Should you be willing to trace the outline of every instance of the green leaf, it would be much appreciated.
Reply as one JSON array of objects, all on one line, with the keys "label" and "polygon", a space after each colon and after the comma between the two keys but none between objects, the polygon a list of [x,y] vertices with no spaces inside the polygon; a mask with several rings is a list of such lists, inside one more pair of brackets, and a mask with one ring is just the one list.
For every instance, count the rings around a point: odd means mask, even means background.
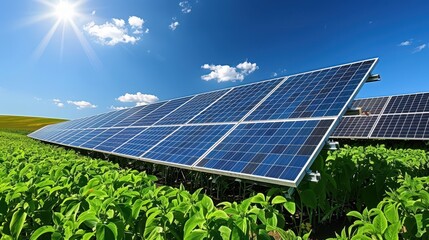
[{"label": "green leaf", "polygon": [[216,218],[227,219],[230,217],[222,210],[217,210],[213,212],[209,215],[209,218]]},{"label": "green leaf", "polygon": [[383,213],[381,211],[373,220],[373,224],[376,229],[376,230],[379,234],[383,234],[385,231],[387,227],[387,221]]},{"label": "green leaf", "polygon": [[112,222],[108,223],[106,226],[112,233],[114,237],[114,239],[118,239],[118,230],[116,225]]},{"label": "green leaf", "polygon": [[362,220],[363,218],[362,214],[356,211],[352,211],[348,213],[347,212],[347,216],[352,217],[354,217],[358,219]]},{"label": "green leaf", "polygon": [[82,240],[90,240],[95,234],[95,232],[91,232],[89,233],[85,233],[82,238]]},{"label": "green leaf", "polygon": [[135,221],[137,219],[140,213],[141,207],[143,206],[144,202],[143,200],[139,199],[137,199],[134,203],[132,207],[132,217]]},{"label": "green leaf", "polygon": [[399,216],[397,208],[393,205],[392,204],[385,207],[384,212],[386,218],[390,223],[394,223],[399,222]]},{"label": "green leaf", "polygon": [[305,206],[314,209],[317,207],[317,197],[315,193],[312,189],[306,189],[299,193],[301,201],[304,205]]},{"label": "green leaf", "polygon": [[214,206],[213,202],[211,198],[205,195],[204,196],[201,201],[202,206],[209,211],[211,211],[214,207]]},{"label": "green leaf", "polygon": [[229,240],[231,235],[231,229],[229,227],[225,226],[221,226],[220,228],[219,226],[219,231],[221,236],[223,240]]},{"label": "green leaf", "polygon": [[273,205],[285,203],[287,202],[287,199],[285,197],[281,196],[276,196],[276,198],[275,196],[271,202]]},{"label": "green leaf", "polygon": [[195,227],[204,223],[205,221],[205,220],[201,214],[201,213],[198,212],[186,221],[184,228],[184,238],[187,239],[189,238],[187,238],[190,234],[195,228]]},{"label": "green leaf", "polygon": [[26,211],[25,213],[21,208],[14,212],[14,213],[11,220],[10,225],[9,224],[11,234],[14,239],[18,239],[18,237],[20,234],[24,225],[25,220],[27,215]]},{"label": "green leaf", "polygon": [[207,237],[207,230],[197,229],[193,230],[186,238],[185,236],[185,239],[190,240],[199,240],[203,239]]},{"label": "green leaf", "polygon": [[262,193],[258,193],[258,194],[252,197],[251,200],[252,203],[258,203],[260,204],[265,203],[265,197]]},{"label": "green leaf", "polygon": [[393,240],[397,240],[399,239],[398,234],[399,234],[399,230],[398,226],[401,224],[397,223],[396,224],[388,226],[386,230],[383,235],[385,239]]},{"label": "green leaf", "polygon": [[283,204],[283,205],[287,211],[291,214],[295,214],[296,210],[296,206],[294,202],[287,202]]},{"label": "green leaf", "polygon": [[41,227],[40,227],[34,232],[30,238],[30,240],[35,240],[37,239],[42,235],[46,233],[52,233],[56,231],[54,227],[50,226],[43,226]]}]

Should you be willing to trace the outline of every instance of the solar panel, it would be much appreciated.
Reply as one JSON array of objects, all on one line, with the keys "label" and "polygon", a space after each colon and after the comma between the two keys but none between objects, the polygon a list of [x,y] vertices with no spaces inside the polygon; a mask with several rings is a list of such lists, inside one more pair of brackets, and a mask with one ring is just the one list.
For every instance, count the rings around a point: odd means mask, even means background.
[{"label": "solar panel", "polygon": [[328,129],[332,126],[334,120],[313,120],[309,121],[276,122],[260,123],[245,123],[241,124],[206,156],[196,165],[196,169],[200,169],[209,172],[215,172],[240,173],[246,175],[251,178],[258,176],[295,183],[299,174],[308,163],[308,159],[314,154],[326,134]]},{"label": "solar panel", "polygon": [[396,96],[372,98],[360,99],[354,102],[353,107],[361,107],[364,111],[368,111],[369,116],[345,116],[331,137],[334,138],[358,138],[381,139],[409,139],[422,140],[429,139],[429,129],[426,116],[429,112],[429,93],[419,93],[417,94],[409,94]]},{"label": "solar panel", "polygon": [[217,100],[229,90],[221,90],[217,91],[199,95],[194,97],[194,98],[158,122],[154,125],[164,125],[181,124],[185,124],[190,120],[197,114],[203,110],[208,107]]},{"label": "solar panel", "polygon": [[139,134],[118,148],[113,151],[113,152],[135,157],[139,157],[149,149],[161,140],[178,128],[179,127],[152,127],[154,128],[149,128]]},{"label": "solar panel", "polygon": [[149,114],[133,123],[132,126],[150,126],[164,117],[168,114],[176,109],[186,102],[188,101],[193,97],[186,97],[184,98],[183,98],[172,100],[163,105],[150,113]]},{"label": "solar panel", "polygon": [[281,79],[277,79],[235,88],[210,107],[194,118],[190,123],[202,123],[225,122],[233,122],[238,121],[256,105],[263,98],[283,80],[282,77]]},{"label": "solar panel", "polygon": [[103,142],[96,146],[95,145],[95,149],[104,151],[109,152],[113,151],[114,150],[122,145],[126,142],[131,139],[138,134],[143,131],[147,129],[145,128],[126,128],[121,131],[107,139]]},{"label": "solar panel", "polygon": [[206,151],[230,129],[233,125],[230,124],[226,125],[208,125],[184,126],[163,141],[157,145],[147,153],[142,156],[143,158],[156,159],[160,159],[173,165],[178,164],[190,166]]},{"label": "solar panel", "polygon": [[409,139],[429,139],[429,113],[419,113],[415,114],[410,114],[388,115],[382,115],[375,128],[373,134],[372,132],[371,138],[386,138]]},{"label": "solar panel", "polygon": [[99,134],[81,145],[81,147],[88,148],[93,148],[106,140],[117,133],[123,129],[119,128],[111,128],[113,129],[108,129]]},{"label": "solar panel", "polygon": [[282,85],[245,120],[282,119],[333,116],[339,115],[341,111],[349,100],[351,96],[361,82],[365,75],[372,66],[373,61],[366,61],[313,72],[295,75],[288,78],[286,82]]},{"label": "solar panel", "polygon": [[363,137],[367,137],[370,133],[378,117],[379,116],[358,116],[356,117],[344,117],[341,121],[339,125],[337,126],[333,135],[338,136],[348,136]]},{"label": "solar panel", "polygon": [[295,75],[274,79],[147,105],[76,120],[35,133],[29,136],[40,136],[42,140],[139,160],[207,172],[296,187],[303,178],[333,129],[368,77],[378,59],[371,59]]}]

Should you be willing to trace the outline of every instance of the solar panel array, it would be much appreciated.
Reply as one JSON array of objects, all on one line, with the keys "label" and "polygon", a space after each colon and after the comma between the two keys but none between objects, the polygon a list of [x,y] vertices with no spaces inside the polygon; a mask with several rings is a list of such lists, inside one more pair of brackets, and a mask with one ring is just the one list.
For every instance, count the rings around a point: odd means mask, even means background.
[{"label": "solar panel array", "polygon": [[361,99],[354,101],[353,107],[361,107],[365,114],[356,116],[344,116],[340,124],[332,135],[331,138],[349,138],[390,139],[429,140],[429,93],[418,93],[416,94],[411,94],[395,96],[373,98]]},{"label": "solar panel array", "polygon": [[300,182],[344,112],[366,80],[378,59],[370,59],[357,62],[221,90],[103,114],[48,126],[29,135],[30,137],[48,142],[150,162],[247,179],[295,187]]}]

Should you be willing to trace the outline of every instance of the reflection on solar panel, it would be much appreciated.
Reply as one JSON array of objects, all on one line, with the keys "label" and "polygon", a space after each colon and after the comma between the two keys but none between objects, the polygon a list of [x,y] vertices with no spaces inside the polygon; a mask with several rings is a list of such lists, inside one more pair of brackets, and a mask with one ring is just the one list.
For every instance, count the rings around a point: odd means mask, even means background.
[{"label": "reflection on solar panel", "polygon": [[353,102],[353,107],[361,107],[363,111],[366,111],[365,115],[359,116],[345,116],[331,137],[334,138],[359,138],[382,139],[406,139],[425,140],[429,139],[429,124],[428,120],[429,112],[429,93],[420,93],[416,94],[411,94],[396,96],[374,98],[360,99]]},{"label": "reflection on solar panel", "polygon": [[49,126],[28,136],[45,141],[139,160],[201,171],[226,175],[277,184],[296,187],[304,176],[347,107],[367,79],[377,60],[372,59],[357,62],[231,88],[108,113]]}]

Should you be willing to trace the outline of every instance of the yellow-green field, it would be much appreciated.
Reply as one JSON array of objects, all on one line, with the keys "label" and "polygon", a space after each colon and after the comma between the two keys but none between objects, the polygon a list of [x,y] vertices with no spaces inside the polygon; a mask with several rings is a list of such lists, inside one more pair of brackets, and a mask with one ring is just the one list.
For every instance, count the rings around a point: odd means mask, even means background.
[{"label": "yellow-green field", "polygon": [[38,129],[47,125],[62,122],[68,120],[62,119],[47,118],[39,117],[14,116],[0,115],[0,130],[17,131],[29,132],[34,131]]}]

